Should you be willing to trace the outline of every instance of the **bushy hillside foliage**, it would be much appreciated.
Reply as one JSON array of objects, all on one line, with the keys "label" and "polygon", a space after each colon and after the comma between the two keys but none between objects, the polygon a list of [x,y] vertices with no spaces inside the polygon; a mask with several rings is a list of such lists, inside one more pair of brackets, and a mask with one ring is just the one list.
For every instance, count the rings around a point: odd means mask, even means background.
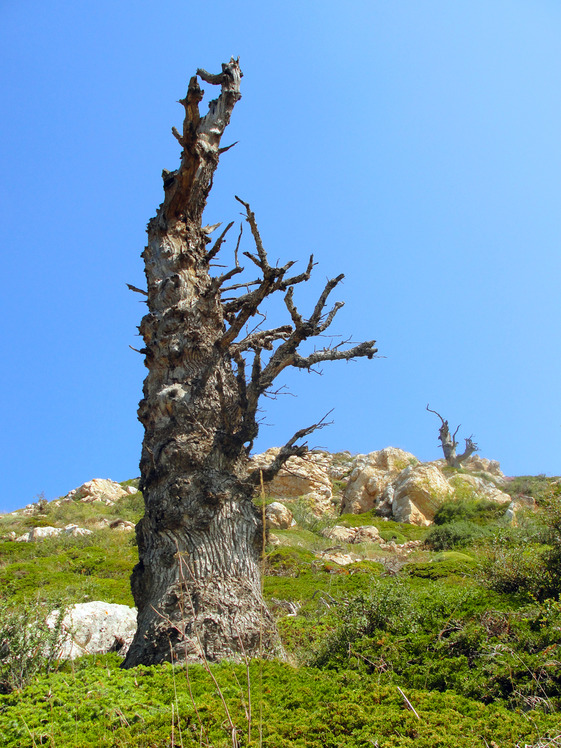
[{"label": "bushy hillside foliage", "polygon": [[[94,530],[88,537],[55,537],[32,543],[0,542],[0,687],[0,744],[7,746],[199,746],[338,747],[529,746],[560,745],[561,675],[561,490],[557,481],[540,477],[513,480],[507,489],[514,495],[534,496],[538,509],[518,512],[515,523],[509,523],[495,505],[467,500],[443,504],[431,529],[402,525],[368,514],[316,520],[300,508],[296,528],[275,531],[279,544],[264,549],[264,593],[277,619],[287,656],[287,661],[143,668],[121,671],[117,655],[92,656],[61,664],[52,658],[49,643],[55,633],[43,626],[47,612],[90,599],[132,605],[128,577],[137,557],[134,534],[99,528],[102,519],[138,521],[142,506],[140,493],[107,507],[76,502],[43,508],[43,517],[0,517],[0,535],[24,531],[38,522],[61,526],[72,522]],[[339,544],[339,551],[357,553],[361,560],[343,567],[328,559],[334,543],[322,534],[328,524],[376,525],[385,539],[399,544],[383,550],[376,543]],[[406,552],[398,547],[409,539],[425,543]]]}]

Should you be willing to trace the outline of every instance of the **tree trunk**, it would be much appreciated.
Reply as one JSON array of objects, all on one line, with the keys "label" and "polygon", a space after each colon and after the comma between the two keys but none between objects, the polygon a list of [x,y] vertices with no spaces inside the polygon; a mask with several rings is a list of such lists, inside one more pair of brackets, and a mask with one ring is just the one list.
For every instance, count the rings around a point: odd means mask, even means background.
[{"label": "tree trunk", "polygon": [[[183,148],[179,170],[163,173],[165,200],[148,226],[148,244],[144,251],[148,312],[139,325],[148,372],[138,413],[145,430],[140,467],[146,514],[137,526],[139,559],[130,581],[138,611],[138,629],[123,666],[128,667],[171,660],[214,660],[252,655],[274,656],[281,652],[275,626],[262,597],[259,562],[263,546],[263,524],[251,497],[262,475],[246,475],[247,457],[257,431],[256,413],[258,400],[285,366],[308,368],[321,361],[375,355],[373,340],[344,351],[337,346],[302,357],[296,351],[300,342],[327,329],[341,303],[324,316],[326,298],[343,276],[328,282],[309,320],[302,319],[292,301],[292,286],[308,279],[314,262],[311,257],[306,272],[288,278],[291,261],[281,268],[269,266],[252,211],[242,200],[258,254],[244,253],[263,273],[259,279],[225,288],[225,282],[243,270],[237,262],[241,233],[235,253],[235,268],[214,278],[209,271],[211,261],[218,252],[231,223],[209,249],[210,233],[218,227],[202,227],[202,215],[221,152],[220,140],[237,100],[242,72],[233,58],[217,76],[198,69],[197,75],[210,84],[222,86],[219,98],[210,102],[208,115],[200,117],[198,107],[203,95],[195,76],[191,79],[186,98],[181,101],[186,113],[182,134],[172,130]],[[294,324],[266,331],[255,330],[238,339],[265,297],[277,291],[286,291],[285,302]],[[265,472],[265,479],[272,477],[287,458],[307,449],[294,443],[318,425],[297,432]],[[246,377],[246,356],[253,355],[250,376]],[[262,360],[262,351],[273,351],[267,361]]]},{"label": "tree trunk", "polygon": [[216,281],[209,276],[208,234],[202,227],[202,215],[219,156],[220,138],[238,98],[241,70],[233,59],[218,77],[198,71],[202,78],[223,87],[219,100],[211,102],[208,116],[200,118],[197,106],[202,97],[196,77],[192,77],[184,104],[186,111],[184,134],[178,138],[184,149],[180,169],[172,174],[164,172],[165,201],[148,227],[148,244],[143,254],[148,287],[148,311],[139,328],[145,342],[147,373],[138,417],[146,428],[141,461],[141,487],[145,500],[145,515],[137,527],[140,560],[132,575],[132,590],[138,610],[138,631],[124,665],[150,664],[173,658],[212,660],[256,651],[263,637],[264,653],[274,651],[277,642],[272,619],[263,601],[260,582],[259,560],[263,534],[260,516],[252,502],[253,486],[243,483],[244,447],[234,435],[239,432],[242,407],[227,348],[220,345],[225,332],[222,307]]}]

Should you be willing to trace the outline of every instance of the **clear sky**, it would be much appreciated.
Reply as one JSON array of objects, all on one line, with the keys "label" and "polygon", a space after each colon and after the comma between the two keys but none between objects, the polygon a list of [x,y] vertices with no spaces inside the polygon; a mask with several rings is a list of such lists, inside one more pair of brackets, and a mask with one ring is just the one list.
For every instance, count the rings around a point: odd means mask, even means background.
[{"label": "clear sky", "polygon": [[285,380],[292,394],[266,403],[258,450],[284,443],[297,429],[315,422],[333,407],[334,425],[312,436],[310,446],[364,453],[393,444],[426,459],[438,458],[437,418],[424,410],[427,402],[460,428],[459,437],[474,435],[483,456],[500,460],[506,474],[560,474],[560,413],[561,67],[561,4],[556,0],[285,0],[224,2],[117,0],[0,0],[2,285],[0,300],[3,323],[0,404],[2,419],[0,512],[21,507],[43,491],[49,500],[96,476],[122,480],[137,476],[142,430],[135,417],[144,374],[136,328],[145,307],[125,284],[143,285],[144,227],[162,199],[161,169],[177,167],[180,150],[169,129],[181,124],[182,107],[177,104],[197,66],[215,71],[233,55],[241,57],[243,95],[223,142],[241,141],[222,158],[206,216],[209,223],[239,219],[235,193],[252,204],[271,258],[304,260],[312,250],[318,261],[314,282],[298,288],[300,310],[309,310],[326,277],[345,272],[346,281],[333,297],[347,301],[332,330],[355,341],[376,338],[382,359],[325,365],[322,377],[295,372]]}]

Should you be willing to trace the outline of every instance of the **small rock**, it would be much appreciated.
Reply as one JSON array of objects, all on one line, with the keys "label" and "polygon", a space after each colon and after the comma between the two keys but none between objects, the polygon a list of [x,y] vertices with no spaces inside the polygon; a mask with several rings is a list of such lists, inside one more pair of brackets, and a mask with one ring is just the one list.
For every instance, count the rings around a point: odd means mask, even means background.
[{"label": "small rock", "polygon": [[267,506],[265,512],[267,528],[286,529],[292,525],[293,520],[293,516],[289,509],[286,506],[279,502],[273,502]]},{"label": "small rock", "polygon": [[61,535],[63,531],[61,528],[51,527],[34,527],[29,533],[29,541],[35,541],[49,537]]},{"label": "small rock", "polygon": [[357,528],[355,539],[351,542],[357,543],[370,542],[380,542],[380,534],[378,529],[374,526],[364,526]]},{"label": "small rock", "polygon": [[335,525],[335,527],[327,528],[321,533],[325,537],[339,542],[348,543],[353,543],[358,528],[349,528],[342,526]]},{"label": "small rock", "polygon": [[64,529],[64,533],[68,535],[76,537],[80,536],[84,536],[91,535],[92,531],[85,528],[81,528],[76,525],[67,525]]},{"label": "small rock", "polygon": [[135,531],[135,524],[129,521],[121,519],[117,519],[109,524],[109,528],[113,530],[124,531]]},{"label": "small rock", "polygon": [[324,552],[318,555],[324,560],[331,561],[339,565],[344,566],[354,563],[361,560],[361,557],[356,554],[349,554],[333,552]]}]

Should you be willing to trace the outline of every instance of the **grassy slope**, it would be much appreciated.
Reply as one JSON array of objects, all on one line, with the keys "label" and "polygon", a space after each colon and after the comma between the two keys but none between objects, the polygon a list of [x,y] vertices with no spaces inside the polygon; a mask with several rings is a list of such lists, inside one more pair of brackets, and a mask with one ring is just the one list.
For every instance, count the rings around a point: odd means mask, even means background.
[{"label": "grassy slope", "polygon": [[[329,545],[310,517],[309,528],[278,532],[282,545],[268,550],[265,562],[265,593],[277,617],[291,664],[253,662],[249,668],[252,708],[251,742],[248,736],[246,667],[239,665],[212,666],[242,745],[258,745],[261,725],[264,746],[486,746],[535,745],[540,737],[557,735],[561,702],[561,604],[537,589],[511,583],[490,591],[481,570],[492,556],[498,574],[497,547],[508,574],[513,554],[522,552],[531,562],[548,548],[542,524],[531,517],[515,532],[488,515],[465,512],[469,524],[456,548],[434,551],[424,548],[411,552],[396,575],[394,551],[380,551],[376,545],[344,546],[343,550],[358,551],[369,560],[343,568],[321,559],[315,554]],[[115,654],[68,663],[47,675],[36,675],[26,688],[0,697],[0,744],[8,746],[155,746],[174,745],[232,746],[227,715],[216,687],[203,667],[189,667],[190,685],[184,671],[165,667],[120,671]],[[0,542],[0,582],[5,610],[33,599],[36,605],[68,604],[86,599],[132,604],[127,580],[137,555],[133,536],[105,529],[85,538],[57,538],[31,544]],[[98,505],[70,504],[46,508],[41,523],[61,526],[70,523],[93,527],[102,518],[139,520],[142,498],[137,494],[109,508]],[[339,524],[375,523],[385,532],[409,539],[422,539],[429,531],[365,516],[338,519]],[[544,503],[558,492],[546,478],[515,481],[510,490],[531,494]],[[0,518],[0,533],[24,531],[37,520]],[[470,534],[473,525],[486,528],[486,537]],[[407,706],[397,687],[405,691],[419,718]]]}]

